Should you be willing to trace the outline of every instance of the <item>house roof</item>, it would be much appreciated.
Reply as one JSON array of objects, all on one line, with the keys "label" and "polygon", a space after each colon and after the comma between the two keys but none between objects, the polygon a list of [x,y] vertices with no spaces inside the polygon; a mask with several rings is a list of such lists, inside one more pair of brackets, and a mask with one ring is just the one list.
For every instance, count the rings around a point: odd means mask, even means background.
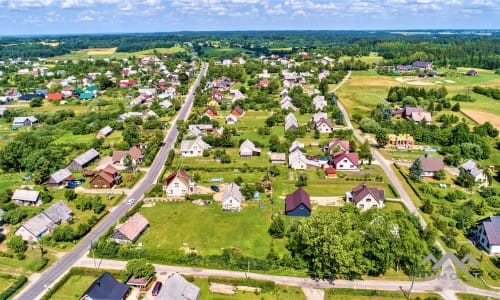
[{"label": "house roof", "polygon": [[337,145],[341,148],[346,151],[349,151],[350,149],[349,141],[347,140],[341,140],[336,138],[330,141],[328,146],[329,150],[330,150],[334,149]]},{"label": "house roof", "polygon": [[118,150],[120,151],[114,151],[112,154],[112,161],[113,163],[118,162],[125,156],[127,155],[127,151],[123,150]]},{"label": "house roof", "polygon": [[424,120],[427,122],[431,122],[432,120],[432,118],[431,113],[427,112],[412,112],[410,116],[410,118],[416,122],[420,122],[420,121]]},{"label": "house roof", "polygon": [[427,157],[421,157],[420,160],[422,164],[422,170],[425,172],[433,172],[444,169],[444,163],[442,159],[443,158]]},{"label": "house roof", "polygon": [[240,148],[240,152],[241,152],[246,149],[251,150],[253,152],[261,152],[261,149],[256,147],[255,144],[248,139],[247,139],[241,144]]},{"label": "house roof", "polygon": [[39,196],[39,191],[28,190],[20,189],[16,189],[13,194],[12,197],[13,200],[17,200],[26,201],[35,202],[38,200]]},{"label": "house roof", "polygon": [[179,273],[175,273],[167,278],[165,282],[156,299],[159,300],[198,300],[200,292],[200,288],[189,282],[183,277]]},{"label": "house roof", "polygon": [[329,167],[325,169],[325,173],[328,175],[332,174],[336,174],[336,169],[330,166],[331,167]]},{"label": "house roof", "polygon": [[49,182],[58,184],[64,181],[65,180],[71,180],[73,179],[72,174],[68,169],[64,168],[65,169],[61,169],[52,174],[49,179]]},{"label": "house roof", "polygon": [[292,211],[302,204],[303,204],[311,211],[311,207],[310,198],[306,191],[301,187],[296,190],[296,191],[292,193],[287,195],[285,201],[285,211],[287,212]]},{"label": "house roof", "polygon": [[33,123],[33,122],[37,122],[39,120],[36,117],[32,116],[25,116],[23,117],[14,117],[13,122],[14,123],[23,123],[27,120],[28,120]]},{"label": "house roof", "polygon": [[323,124],[326,124],[328,127],[333,128],[333,124],[332,123],[329,119],[322,118],[320,119],[315,123],[316,127],[317,127]]},{"label": "house roof", "polygon": [[195,144],[197,144],[199,148],[204,150],[209,149],[212,147],[207,143],[203,141],[201,137],[200,138],[199,136],[195,139],[182,140],[180,148],[181,148],[181,152],[187,151]]},{"label": "house roof", "polygon": [[224,201],[232,197],[233,198],[239,202],[241,203],[244,199],[244,197],[241,192],[240,190],[240,186],[233,182],[232,183],[225,187],[222,197],[222,201]]},{"label": "house roof", "polygon": [[89,288],[83,293],[82,297],[86,295],[90,297],[93,300],[119,300],[124,299],[125,295],[129,290],[128,285],[119,282],[114,278],[107,272],[106,272],[93,282]]},{"label": "house roof", "polygon": [[471,160],[466,161],[461,167],[462,168],[467,172],[471,174],[472,176],[477,177],[477,176],[482,174],[483,172],[483,170],[478,167],[475,161]]},{"label": "house roof", "polygon": [[50,206],[50,207],[43,211],[43,213],[55,223],[58,223],[62,221],[67,221],[72,218],[71,217],[72,212],[70,208],[61,200],[56,203]]},{"label": "house roof", "polygon": [[105,168],[100,171],[103,172],[104,172],[108,174],[113,175],[118,173],[119,175],[120,171],[113,166],[114,165],[108,164]]},{"label": "house roof", "polygon": [[346,158],[355,165],[359,165],[359,158],[357,153],[348,153],[342,152],[334,157],[334,164],[336,165],[345,158]]},{"label": "house roof", "polygon": [[209,112],[209,110],[212,114],[217,115],[217,110],[212,106],[210,106],[206,108],[203,112],[204,114]]},{"label": "house roof", "polygon": [[191,181],[191,177],[182,169],[178,169],[178,170],[172,173],[167,177],[165,183],[163,184],[168,186],[176,177],[179,177],[185,180],[189,183]]},{"label": "house roof", "polygon": [[298,121],[294,114],[292,113],[290,113],[285,117],[284,126],[285,131],[290,129],[293,128],[298,128]]},{"label": "house roof", "polygon": [[39,213],[33,217],[22,224],[22,228],[23,227],[35,237],[39,237],[42,234],[47,230],[52,228],[56,225],[55,224],[48,216],[42,213]]},{"label": "house roof", "polygon": [[228,115],[225,120],[227,122],[225,123],[232,122],[236,123],[238,122],[238,118],[234,115],[232,113]]},{"label": "house roof", "polygon": [[300,143],[299,141],[295,140],[292,144],[289,149],[289,152],[293,152],[298,149],[304,148],[304,143]]},{"label": "house roof", "polygon": [[134,160],[142,159],[143,158],[143,154],[140,148],[136,146],[135,146],[131,148],[128,153]]},{"label": "house roof", "polygon": [[324,118],[326,118],[324,119],[328,118],[328,114],[325,112],[318,112],[314,114],[312,118],[313,122],[315,123],[321,119]]},{"label": "house roof", "polygon": [[61,100],[63,97],[62,93],[51,93],[47,94],[47,100]]},{"label": "house roof", "polygon": [[134,215],[129,218],[126,222],[118,226],[117,229],[119,231],[129,240],[134,242],[137,238],[144,230],[148,225],[149,224],[147,220],[139,213],[135,213]]},{"label": "house roof", "polygon": [[492,245],[500,245],[500,216],[492,216],[488,218],[483,220],[482,223],[484,227],[486,235],[491,246]]},{"label": "house roof", "polygon": [[105,181],[110,184],[112,184],[114,181],[113,176],[103,170],[102,170],[91,180],[93,180],[98,176],[99,176]]},{"label": "house roof", "polygon": [[113,130],[114,129],[110,126],[108,125],[99,130],[99,133],[105,136],[109,135]]},{"label": "house roof", "polygon": [[237,107],[233,108],[232,113],[233,111],[236,112],[241,115],[245,112],[244,111],[240,106],[235,106]]},{"label": "house roof", "polygon": [[98,157],[99,157],[99,152],[93,148],[90,149],[81,155],[74,159],[75,162],[82,166],[88,163]]},{"label": "house roof", "polygon": [[368,187],[365,183],[363,183],[352,189],[353,199],[353,203],[357,204],[358,203],[362,200],[368,195],[371,195],[373,199],[379,203],[383,202],[385,199],[385,194],[384,190],[376,188],[372,188]]},{"label": "house roof", "polygon": [[286,159],[286,154],[284,153],[270,153],[270,160],[273,161],[285,161]]}]

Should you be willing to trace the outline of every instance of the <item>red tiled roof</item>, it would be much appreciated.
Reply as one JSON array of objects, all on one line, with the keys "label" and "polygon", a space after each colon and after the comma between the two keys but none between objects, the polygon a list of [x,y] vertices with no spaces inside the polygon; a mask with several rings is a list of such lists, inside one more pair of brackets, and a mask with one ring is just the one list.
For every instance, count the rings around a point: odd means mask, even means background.
[{"label": "red tiled roof", "polygon": [[211,107],[207,107],[203,112],[203,113],[207,113],[209,111],[213,112],[212,113],[212,114],[217,115],[217,111],[214,107],[210,106]]},{"label": "red tiled roof", "polygon": [[108,164],[105,168],[101,170],[101,173],[104,172],[111,175],[118,174],[120,173],[120,171],[110,164]]},{"label": "red tiled roof", "polygon": [[373,199],[379,203],[384,201],[385,199],[385,191],[377,188],[372,188],[368,187],[365,183],[363,183],[352,189],[353,197],[353,203],[356,204],[366,197],[369,193],[373,198]]},{"label": "red tiled roof", "polygon": [[444,163],[442,159],[441,158],[427,157],[421,157],[420,160],[422,164],[422,170],[426,172],[433,172],[444,169]]},{"label": "red tiled roof", "polygon": [[325,169],[325,173],[328,175],[331,175],[336,174],[336,169],[330,166],[331,167],[329,167]]},{"label": "red tiled roof", "polygon": [[143,158],[143,154],[139,147],[135,146],[131,148],[128,153],[134,160],[142,159]]},{"label": "red tiled roof", "polygon": [[163,184],[168,186],[177,176],[178,176],[183,179],[184,179],[188,182],[191,181],[191,177],[182,169],[178,169],[178,170],[172,173],[167,177],[165,183]]},{"label": "red tiled roof", "polygon": [[241,115],[245,112],[244,111],[240,106],[236,106],[232,111],[234,111]]},{"label": "red tiled roof", "polygon": [[347,153],[343,152],[334,157],[334,164],[336,165],[342,160],[345,158],[346,158],[350,161],[355,165],[359,165],[359,158],[357,153]]},{"label": "red tiled roof", "polygon": [[120,161],[127,153],[127,151],[114,151],[112,155],[112,162],[115,163]]},{"label": "red tiled roof", "polygon": [[304,204],[310,211],[311,209],[310,197],[304,189],[300,187],[296,191],[291,194],[287,194],[285,201],[285,211],[287,212],[292,211],[302,204]]},{"label": "red tiled roof", "polygon": [[61,100],[63,97],[62,93],[51,93],[47,94],[47,100]]}]

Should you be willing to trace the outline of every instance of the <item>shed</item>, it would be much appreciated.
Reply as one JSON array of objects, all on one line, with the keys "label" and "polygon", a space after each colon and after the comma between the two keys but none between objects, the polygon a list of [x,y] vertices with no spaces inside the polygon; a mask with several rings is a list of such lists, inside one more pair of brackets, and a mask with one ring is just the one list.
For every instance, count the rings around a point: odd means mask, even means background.
[{"label": "shed", "polygon": [[82,170],[93,162],[99,158],[99,152],[93,148],[87,151],[73,160],[67,167],[67,169],[72,170]]}]

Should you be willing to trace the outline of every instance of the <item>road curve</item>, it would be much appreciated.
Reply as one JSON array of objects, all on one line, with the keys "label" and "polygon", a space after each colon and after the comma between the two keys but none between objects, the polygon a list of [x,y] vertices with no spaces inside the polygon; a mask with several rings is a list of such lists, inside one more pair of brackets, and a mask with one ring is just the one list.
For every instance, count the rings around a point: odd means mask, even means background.
[{"label": "road curve", "polygon": [[[110,213],[106,216],[102,222],[95,226],[93,230],[80,241],[71,252],[67,253],[48,269],[34,282],[30,282],[24,290],[13,299],[17,300],[38,299],[45,293],[46,289],[52,285],[76,263],[80,258],[86,254],[92,242],[96,240],[101,236],[119,220],[132,207],[126,204],[127,200],[133,198],[137,200],[141,199],[152,184],[156,182],[160,174],[169,152],[173,147],[177,137],[178,133],[177,125],[174,121],[164,140],[164,144],[160,149],[155,159],[151,165],[143,180],[134,188],[126,199]],[[200,73],[190,89],[185,102],[178,114],[176,120],[186,120],[191,110],[194,98],[194,93],[202,78],[206,73],[208,67],[208,63],[203,63],[201,69]]]}]

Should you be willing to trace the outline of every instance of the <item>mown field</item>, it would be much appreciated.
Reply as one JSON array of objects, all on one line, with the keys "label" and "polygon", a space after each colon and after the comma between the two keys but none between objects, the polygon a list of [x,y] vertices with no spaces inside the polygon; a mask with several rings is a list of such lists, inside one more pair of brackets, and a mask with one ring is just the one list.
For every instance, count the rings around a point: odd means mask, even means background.
[{"label": "mown field", "polygon": [[91,57],[95,59],[114,58],[119,59],[126,58],[134,56],[139,57],[143,57],[148,55],[152,55],[155,50],[162,54],[174,54],[180,52],[185,52],[186,50],[178,45],[168,48],[161,48],[149,49],[141,51],[133,52],[116,52],[116,48],[92,48],[75,51],[64,55],[51,58],[53,60],[69,60],[86,59]]}]

